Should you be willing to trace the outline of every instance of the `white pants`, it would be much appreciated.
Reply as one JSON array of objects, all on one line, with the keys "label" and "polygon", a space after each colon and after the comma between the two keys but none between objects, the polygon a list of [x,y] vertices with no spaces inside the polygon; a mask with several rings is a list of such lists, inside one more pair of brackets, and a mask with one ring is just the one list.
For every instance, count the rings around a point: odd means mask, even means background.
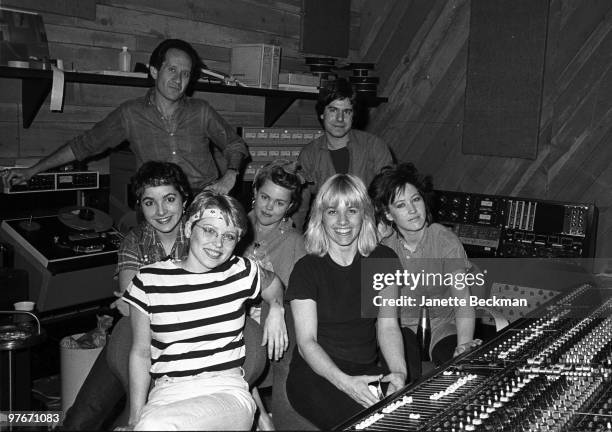
[{"label": "white pants", "polygon": [[218,372],[207,372],[194,376],[175,378],[161,378],[155,381],[155,385],[149,394],[148,401],[134,430],[163,430],[167,431],[188,430],[250,430],[252,426],[256,407],[243,376],[242,368],[235,368],[230,370]]}]

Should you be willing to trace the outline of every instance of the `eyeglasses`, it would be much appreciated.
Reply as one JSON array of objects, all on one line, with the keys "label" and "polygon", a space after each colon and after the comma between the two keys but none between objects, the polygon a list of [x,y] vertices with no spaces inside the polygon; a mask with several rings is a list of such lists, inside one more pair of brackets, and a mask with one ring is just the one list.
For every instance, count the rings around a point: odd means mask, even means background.
[{"label": "eyeglasses", "polygon": [[238,240],[238,235],[232,232],[228,232],[221,234],[215,229],[212,226],[195,224],[195,226],[201,229],[203,236],[206,241],[214,241],[221,236],[221,241],[224,246],[232,246],[236,244]]}]

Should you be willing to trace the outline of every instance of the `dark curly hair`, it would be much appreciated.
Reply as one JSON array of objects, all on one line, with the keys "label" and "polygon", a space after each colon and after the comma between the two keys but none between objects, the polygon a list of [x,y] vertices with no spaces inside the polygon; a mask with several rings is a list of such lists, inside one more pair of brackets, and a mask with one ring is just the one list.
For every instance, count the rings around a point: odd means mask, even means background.
[{"label": "dark curly hair", "polygon": [[339,78],[333,81],[330,81],[326,87],[321,88],[315,108],[319,122],[323,125],[323,121],[321,117],[324,113],[326,107],[331,103],[336,100],[348,99],[352,105],[353,111],[353,123],[357,122],[360,109],[358,102],[357,93],[354,88],[346,78]]},{"label": "dark curly hair", "polygon": [[374,177],[368,189],[368,193],[374,205],[376,218],[377,222],[392,226],[392,222],[387,219],[385,215],[388,210],[389,206],[403,190],[406,184],[410,184],[415,187],[424,200],[426,211],[426,221],[428,225],[432,223],[431,205],[433,196],[433,184],[431,176],[427,176],[421,175],[412,163],[401,163],[392,166],[384,167],[379,174]]},{"label": "dark curly hair", "polygon": [[152,53],[149,60],[149,66],[155,68],[159,71],[163,63],[166,59],[166,54],[169,49],[176,49],[182,51],[190,57],[192,65],[191,64],[190,78],[186,90],[188,94],[192,94],[195,83],[199,80],[201,70],[204,64],[196,50],[187,42],[180,39],[166,39],[157,46]]},{"label": "dark curly hair", "polygon": [[181,168],[177,165],[171,162],[149,161],[143,164],[132,178],[131,181],[132,190],[139,205],[146,188],[167,185],[174,186],[181,196],[184,204],[188,206],[192,196],[192,192],[186,176]]},{"label": "dark curly hair", "polygon": [[253,187],[254,191],[259,190],[268,179],[275,184],[291,191],[291,202],[287,212],[289,215],[298,209],[301,201],[302,181],[297,173],[299,167],[293,162],[276,160],[261,168],[256,174],[253,183]]}]

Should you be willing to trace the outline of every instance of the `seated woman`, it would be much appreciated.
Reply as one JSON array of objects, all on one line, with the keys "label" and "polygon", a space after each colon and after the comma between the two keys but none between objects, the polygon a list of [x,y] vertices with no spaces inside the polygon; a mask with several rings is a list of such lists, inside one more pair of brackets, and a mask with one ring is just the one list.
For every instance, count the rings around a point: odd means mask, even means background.
[{"label": "seated woman", "polygon": [[[183,259],[187,257],[188,242],[184,234],[183,217],[184,210],[191,197],[191,190],[187,179],[181,168],[174,163],[150,161],[142,165],[132,180],[133,192],[137,199],[137,207],[142,223],[126,235],[119,248],[117,270],[119,282],[119,292],[114,293],[120,296],[140,267],[168,258]],[[94,364],[79,392],[72,407],[68,411],[63,427],[66,430],[96,430],[101,428],[107,416],[124,396],[128,381],[128,352],[131,345],[131,332],[129,319],[120,319],[115,326],[111,337]],[[129,311],[128,306],[119,298],[112,306],[117,308],[126,316]],[[128,412],[127,408],[115,423],[126,424]]]},{"label": "seated woman", "polygon": [[[188,252],[188,241],[184,233],[184,211],[192,196],[186,176],[177,164],[166,162],[150,161],[143,164],[132,179],[132,186],[141,223],[124,238],[119,248],[117,269],[119,281],[118,297],[123,293],[141,266],[165,259],[186,259]],[[116,324],[109,340],[96,361],[81,388],[72,407],[68,410],[63,426],[63,430],[98,430],[114,421],[107,418],[126,393],[128,386],[128,358],[132,337],[129,318],[122,318]],[[262,329],[250,318],[245,327],[245,339],[247,343],[247,356],[244,366],[246,379],[251,382],[257,379],[265,366],[265,351],[259,346],[262,338]],[[112,304],[126,316],[129,312],[129,308],[121,298]],[[122,425],[127,424],[129,412],[127,408],[113,424]]]},{"label": "seated woman", "polygon": [[[290,216],[299,206],[302,181],[296,173],[297,168],[295,163],[281,160],[277,160],[266,165],[256,173],[253,184],[253,209],[247,214],[252,228],[244,239],[247,245],[243,255],[252,259],[265,268],[275,272],[285,287],[288,285],[290,275],[295,263],[306,254],[303,235],[294,228]],[[289,338],[289,347],[287,352],[279,362],[273,362],[271,366],[272,392],[272,419],[260,416],[260,429],[270,428],[272,420],[275,427],[282,430],[293,429],[301,430],[313,427],[304,422],[296,415],[287,400],[285,384],[292,352],[295,345],[294,328],[291,313],[285,313]],[[265,387],[270,385],[270,375],[259,386]],[[264,304],[262,320],[268,315]],[[268,421],[267,425],[262,425],[261,418]]]},{"label": "seated woman", "polygon": [[[433,191],[431,178],[421,176],[412,164],[404,163],[383,169],[373,180],[369,188],[369,194],[375,206],[377,219],[389,231],[381,243],[394,250],[399,257],[403,268],[415,274],[421,273],[435,275],[453,274],[453,280],[464,280],[461,274],[467,272],[471,266],[461,243],[455,234],[442,225],[432,222],[428,201]],[[475,313],[473,307],[468,305],[453,307],[429,307],[431,340],[428,353],[433,362],[438,365],[480,344],[481,340],[474,340]],[[417,379],[421,374],[421,355],[416,337],[419,314],[418,307],[402,307],[401,323],[411,380]],[[468,298],[470,293],[469,288],[457,284],[448,286],[419,286],[413,291],[410,286],[402,290],[402,294],[416,296],[419,305],[421,296],[431,299],[438,298]]]},{"label": "seated woman", "polygon": [[378,318],[361,317],[361,267],[372,259],[385,258],[397,261],[395,253],[385,246],[377,246],[377,235],[373,209],[363,182],[353,175],[339,174],[332,177],[323,184],[314,201],[306,234],[306,250],[310,253],[297,262],[291,275],[287,294],[294,317],[297,341],[297,351],[293,356],[287,381],[287,395],[296,411],[322,429],[329,429],[363,409],[377,402],[378,398],[369,390],[368,383],[379,380],[387,369],[378,365],[377,342],[390,372],[381,380],[389,383],[388,394],[403,387],[406,377],[406,370],[401,334],[396,314],[382,314],[382,307],[378,312]]},{"label": "seated woman", "polygon": [[301,196],[301,179],[296,173],[296,163],[280,160],[269,163],[257,171],[253,183],[253,208],[248,214],[251,229],[244,240],[247,244],[243,255],[251,258],[268,270],[274,271],[286,288],[294,264],[306,253],[302,234],[294,228],[290,215],[297,210]]},{"label": "seated woman", "polygon": [[[279,360],[288,344],[284,318],[282,282],[272,273],[261,268],[252,260],[233,255],[234,248],[247,227],[246,217],[239,203],[234,198],[206,190],[195,198],[188,211],[184,234],[190,239],[188,257],[184,260],[169,260],[142,267],[134,278],[123,298],[129,304],[133,338],[130,354],[130,425],[137,430],[249,430],[252,426],[255,406],[241,367],[245,354],[243,331],[245,319],[245,302],[260,295],[271,307],[263,329],[270,357]],[[149,384],[152,379],[155,384],[149,393]]]}]

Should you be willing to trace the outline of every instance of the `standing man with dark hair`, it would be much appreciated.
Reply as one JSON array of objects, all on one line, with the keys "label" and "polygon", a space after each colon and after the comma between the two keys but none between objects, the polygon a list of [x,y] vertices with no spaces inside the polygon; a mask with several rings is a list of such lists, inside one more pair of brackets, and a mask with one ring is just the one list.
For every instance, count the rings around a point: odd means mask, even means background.
[{"label": "standing man with dark hair", "polygon": [[[136,157],[137,168],[147,161],[156,160],[176,163],[182,168],[195,192],[207,187],[226,194],[233,188],[242,160],[249,154],[246,145],[233,129],[206,101],[185,96],[198,79],[202,63],[195,49],[187,42],[177,39],[167,39],[158,45],[150,57],[149,72],[155,83],[154,87],[143,97],[125,102],[86,132],[72,139],[54,152],[29,168],[3,170],[1,174],[7,183],[23,183],[38,173],[76,160],[82,160],[98,154],[127,140]],[[222,151],[229,169],[220,177],[209,146],[211,141]]]},{"label": "standing man with dark hair", "polygon": [[300,153],[298,160],[308,185],[304,189],[302,197],[302,204],[293,217],[298,229],[302,229],[308,212],[311,196],[317,193],[318,189],[327,179],[335,174],[350,174],[358,176],[367,186],[382,167],[392,164],[393,160],[387,145],[374,135],[351,128],[355,120],[355,115],[358,111],[356,93],[349,82],[343,78],[339,78],[328,87],[321,90],[316,106],[317,115],[324,129],[325,133],[305,146]]}]

